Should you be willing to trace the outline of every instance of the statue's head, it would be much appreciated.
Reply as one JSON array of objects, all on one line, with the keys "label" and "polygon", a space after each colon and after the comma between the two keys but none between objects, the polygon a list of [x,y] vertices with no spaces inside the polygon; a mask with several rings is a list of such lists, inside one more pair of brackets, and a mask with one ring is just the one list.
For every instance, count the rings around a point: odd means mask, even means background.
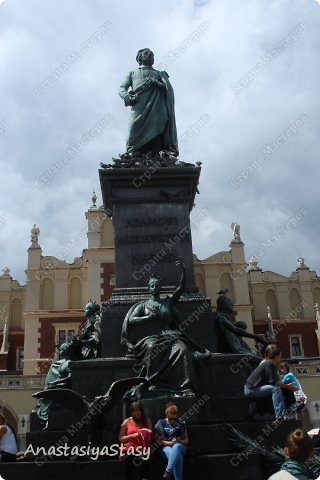
[{"label": "statue's head", "polygon": [[136,56],[136,59],[139,65],[150,66],[152,66],[154,62],[154,55],[152,51],[148,48],[144,48],[139,50]]},{"label": "statue's head", "polygon": [[221,311],[222,309],[223,311],[232,312],[233,310],[233,303],[230,298],[223,294],[224,295],[220,295],[217,300],[217,309]]},{"label": "statue's head", "polygon": [[153,295],[157,295],[160,293],[161,287],[160,277],[155,276],[151,276],[148,282],[148,286],[149,292]]},{"label": "statue's head", "polygon": [[95,301],[89,300],[89,301],[86,305],[84,311],[84,315],[87,317],[89,317],[95,314],[100,312],[100,307]]}]

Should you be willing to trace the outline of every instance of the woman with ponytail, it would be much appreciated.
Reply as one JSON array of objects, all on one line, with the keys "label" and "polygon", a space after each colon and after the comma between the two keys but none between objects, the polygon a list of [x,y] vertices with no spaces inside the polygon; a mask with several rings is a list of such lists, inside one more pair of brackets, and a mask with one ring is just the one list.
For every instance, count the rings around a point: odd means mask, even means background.
[{"label": "woman with ponytail", "polygon": [[304,429],[297,429],[288,436],[284,450],[287,459],[282,466],[280,471],[270,477],[269,480],[304,480],[317,479],[319,476],[314,474],[307,464],[314,454],[312,439]]}]

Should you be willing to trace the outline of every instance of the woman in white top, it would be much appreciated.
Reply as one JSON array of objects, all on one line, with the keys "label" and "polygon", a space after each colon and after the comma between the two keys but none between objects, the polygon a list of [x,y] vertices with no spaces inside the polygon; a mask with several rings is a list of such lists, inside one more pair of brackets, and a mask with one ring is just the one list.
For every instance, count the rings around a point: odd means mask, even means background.
[{"label": "woman in white top", "polygon": [[15,436],[10,426],[5,423],[5,418],[3,414],[4,413],[0,413],[0,462],[12,462],[16,460],[17,446]]}]

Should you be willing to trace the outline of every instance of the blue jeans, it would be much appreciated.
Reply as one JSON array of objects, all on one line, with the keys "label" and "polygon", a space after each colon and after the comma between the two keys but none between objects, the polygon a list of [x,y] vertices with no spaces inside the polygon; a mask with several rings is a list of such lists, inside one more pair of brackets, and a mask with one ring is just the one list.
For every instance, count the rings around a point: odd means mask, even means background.
[{"label": "blue jeans", "polygon": [[265,385],[257,387],[249,388],[245,385],[244,390],[244,396],[251,398],[259,398],[271,395],[275,414],[277,417],[285,415],[286,409],[284,400],[281,388],[275,385]]},{"label": "blue jeans", "polygon": [[179,443],[177,443],[171,446],[166,446],[162,447],[161,453],[162,457],[167,459],[168,463],[166,469],[173,473],[175,480],[182,480],[183,466],[183,457],[186,451],[186,447]]}]

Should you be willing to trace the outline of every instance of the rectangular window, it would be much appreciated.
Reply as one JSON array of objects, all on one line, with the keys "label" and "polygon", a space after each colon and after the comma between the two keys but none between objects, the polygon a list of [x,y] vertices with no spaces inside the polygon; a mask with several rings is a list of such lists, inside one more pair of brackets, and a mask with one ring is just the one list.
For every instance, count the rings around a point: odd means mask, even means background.
[{"label": "rectangular window", "polygon": [[66,331],[64,330],[59,330],[58,333],[58,343],[60,347],[63,343],[65,343],[66,339]]},{"label": "rectangular window", "polygon": [[68,341],[71,341],[72,339],[75,335],[75,330],[73,329],[69,330],[68,331]]},{"label": "rectangular window", "polygon": [[55,345],[59,345],[60,346],[64,343],[71,341],[74,336],[78,333],[79,326],[81,322],[80,321],[74,322],[76,321],[71,321],[69,322],[64,322],[54,323],[52,324],[55,330],[55,334],[54,339]]},{"label": "rectangular window", "polygon": [[16,350],[16,370],[23,370],[24,351],[23,347],[18,347]]},{"label": "rectangular window", "polygon": [[68,342],[72,340],[72,339],[75,335],[75,329],[65,329],[63,330],[59,330],[58,333],[58,342],[59,346],[66,342]]},{"label": "rectangular window", "polygon": [[289,336],[290,344],[290,356],[293,357],[302,357],[304,356],[304,352],[303,352],[301,335],[291,335]]}]

